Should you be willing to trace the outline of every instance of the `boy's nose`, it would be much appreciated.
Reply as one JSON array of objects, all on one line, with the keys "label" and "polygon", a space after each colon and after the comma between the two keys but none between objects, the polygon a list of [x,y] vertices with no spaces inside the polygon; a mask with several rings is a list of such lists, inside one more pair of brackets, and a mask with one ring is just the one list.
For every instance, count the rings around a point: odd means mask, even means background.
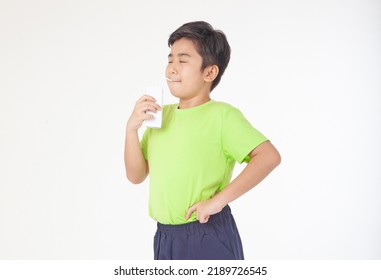
[{"label": "boy's nose", "polygon": [[175,66],[172,64],[170,65],[168,65],[167,70],[168,75],[170,75],[177,74],[177,70]]}]

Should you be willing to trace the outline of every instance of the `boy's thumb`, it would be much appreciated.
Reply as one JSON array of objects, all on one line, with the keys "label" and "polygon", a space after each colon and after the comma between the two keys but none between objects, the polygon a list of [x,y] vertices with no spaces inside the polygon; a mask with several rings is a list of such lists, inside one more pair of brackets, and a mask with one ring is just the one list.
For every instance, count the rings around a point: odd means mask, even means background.
[{"label": "boy's thumb", "polygon": [[188,209],[188,210],[186,214],[185,219],[188,220],[193,212],[196,211],[197,207],[197,204],[196,204],[192,206]]}]

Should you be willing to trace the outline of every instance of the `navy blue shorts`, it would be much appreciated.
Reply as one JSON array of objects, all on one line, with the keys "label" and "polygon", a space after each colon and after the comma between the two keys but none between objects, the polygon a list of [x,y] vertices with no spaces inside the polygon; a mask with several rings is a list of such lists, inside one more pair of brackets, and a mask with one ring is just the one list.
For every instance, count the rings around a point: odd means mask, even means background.
[{"label": "navy blue shorts", "polygon": [[156,233],[154,239],[154,260],[243,260],[244,256],[241,239],[229,206],[225,206],[220,213],[210,216],[209,221],[203,224],[199,223],[198,221],[180,225],[165,225],[158,223]]}]

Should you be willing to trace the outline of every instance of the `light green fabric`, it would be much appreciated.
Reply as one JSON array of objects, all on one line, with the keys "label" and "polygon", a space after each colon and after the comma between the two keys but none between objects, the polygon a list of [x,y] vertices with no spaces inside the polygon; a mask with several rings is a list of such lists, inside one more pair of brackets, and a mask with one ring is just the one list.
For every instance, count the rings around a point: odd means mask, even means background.
[{"label": "light green fabric", "polygon": [[177,104],[164,106],[162,129],[147,128],[141,141],[144,157],[149,161],[150,184],[149,207],[149,213],[152,218],[163,224],[182,224],[197,220],[194,212],[189,220],[185,220],[185,215],[189,207],[198,202],[212,197],[215,193],[220,191],[230,182],[235,162],[250,161],[248,154],[257,146],[268,139],[252,126],[245,118],[240,111],[228,104],[212,100],[199,106],[187,109],[177,109]]}]

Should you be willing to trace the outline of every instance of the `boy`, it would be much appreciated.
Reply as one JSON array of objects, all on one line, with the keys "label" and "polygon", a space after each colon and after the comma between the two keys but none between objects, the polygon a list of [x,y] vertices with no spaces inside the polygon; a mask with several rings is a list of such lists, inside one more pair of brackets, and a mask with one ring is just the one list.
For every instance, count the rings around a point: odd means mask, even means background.
[{"label": "boy", "polygon": [[[154,259],[244,259],[243,251],[240,237],[228,204],[255,186],[271,172],[280,162],[280,155],[272,144],[244,118],[240,111],[228,104],[211,100],[210,93],[217,85],[228,64],[230,57],[230,47],[224,34],[203,21],[186,23],[171,34],[168,44],[171,49],[165,73],[171,93],[180,100],[178,104],[164,106],[161,129],[147,128],[140,144],[137,131],[144,121],[153,117],[145,112],[162,110],[152,97],[145,95],[139,99],[127,123],[125,149],[125,164],[127,177],[133,184],[140,184],[150,173],[149,215],[157,221],[158,226],[154,240]],[[249,163],[237,178],[230,182],[235,161],[240,163],[244,161]]]}]

